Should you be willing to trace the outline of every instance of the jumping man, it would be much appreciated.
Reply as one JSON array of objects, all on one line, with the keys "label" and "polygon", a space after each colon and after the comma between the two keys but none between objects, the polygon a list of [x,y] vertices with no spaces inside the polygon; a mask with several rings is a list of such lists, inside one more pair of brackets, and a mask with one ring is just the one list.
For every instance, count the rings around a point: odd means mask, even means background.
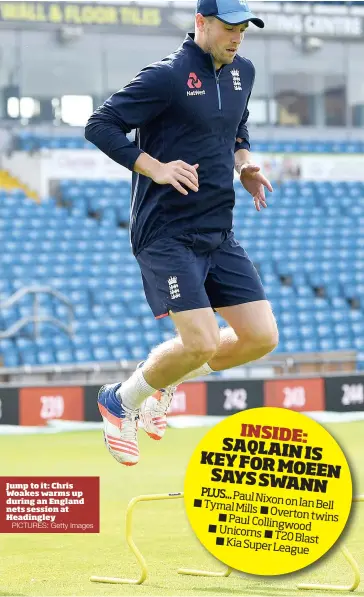
[{"label": "jumping man", "polygon": [[[105,443],[115,459],[125,465],[135,465],[139,459],[137,435],[138,418],[142,419],[146,431],[153,439],[162,439],[166,426],[166,415],[175,388],[181,381],[238,366],[260,358],[273,350],[278,342],[277,325],[257,272],[247,254],[234,237],[232,222],[235,197],[233,182],[235,166],[243,186],[252,196],[257,210],[267,207],[264,188],[272,191],[271,184],[251,161],[248,128],[248,104],[254,83],[255,69],[250,61],[238,55],[238,50],[250,22],[262,29],[264,22],[251,13],[244,0],[199,0],[195,17],[195,33],[189,33],[180,47],[168,57],[145,68],[125,87],[113,95],[90,117],[85,130],[85,137],[112,159],[132,171],[131,238],[133,252],[140,266],[146,298],[156,319],[170,315],[175,325],[178,336],[153,349],[145,362],[124,383],[102,386],[97,402],[103,419]],[[214,311],[218,312],[229,325],[219,330]],[[136,143],[130,142],[125,135],[136,128]]]}]

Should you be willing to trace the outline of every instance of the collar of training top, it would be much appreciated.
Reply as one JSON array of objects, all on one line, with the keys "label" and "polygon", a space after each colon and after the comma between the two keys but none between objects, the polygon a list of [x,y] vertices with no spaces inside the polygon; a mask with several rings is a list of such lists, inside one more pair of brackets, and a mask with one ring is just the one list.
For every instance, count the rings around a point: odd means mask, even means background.
[{"label": "collar of training top", "polygon": [[[186,36],[184,41],[182,45],[183,48],[192,50],[211,71],[215,72],[212,56],[209,52],[205,52],[195,41],[195,34],[191,32],[186,34]],[[234,63],[236,59],[235,57]]]}]

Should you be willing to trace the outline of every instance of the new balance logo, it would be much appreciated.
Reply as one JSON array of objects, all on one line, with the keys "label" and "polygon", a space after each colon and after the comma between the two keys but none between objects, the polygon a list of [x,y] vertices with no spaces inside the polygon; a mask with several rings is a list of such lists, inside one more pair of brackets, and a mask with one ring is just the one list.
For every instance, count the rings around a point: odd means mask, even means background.
[{"label": "new balance logo", "polygon": [[197,77],[196,73],[192,72],[191,72],[188,79],[187,84],[189,88],[190,89],[194,91],[187,91],[187,96],[190,96],[205,95],[205,90],[201,90],[202,84],[201,80]]},{"label": "new balance logo", "polygon": [[177,278],[176,276],[172,276],[168,279],[168,283],[170,292],[171,299],[176,299],[181,297],[179,288]]},{"label": "new balance logo", "polygon": [[234,69],[230,71],[232,75],[234,88],[236,91],[242,91],[240,76],[240,74],[239,70],[235,69]]}]

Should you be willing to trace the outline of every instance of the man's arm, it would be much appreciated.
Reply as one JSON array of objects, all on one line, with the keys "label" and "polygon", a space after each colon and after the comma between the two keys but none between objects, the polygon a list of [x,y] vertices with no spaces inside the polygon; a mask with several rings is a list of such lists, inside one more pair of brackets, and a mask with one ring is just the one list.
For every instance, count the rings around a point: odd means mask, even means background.
[{"label": "man's arm", "polygon": [[172,98],[172,85],[170,67],[164,63],[157,63],[143,69],[127,86],[113,95],[100,107],[91,116],[85,128],[85,137],[117,163],[127,168],[150,178],[158,184],[171,184],[181,193],[187,196],[188,192],[185,187],[197,192],[198,188],[197,164],[193,166],[180,160],[164,164],[158,161],[128,140],[126,135],[133,129],[139,128],[158,116],[167,108]]},{"label": "man's arm", "polygon": [[[251,154],[249,150],[245,149],[240,149],[235,152],[235,169],[240,176],[242,165],[247,164],[251,163]],[[238,137],[237,141],[239,142],[240,140]]]},{"label": "man's arm", "polygon": [[249,132],[247,127],[247,123],[249,116],[249,111],[248,106],[251,94],[250,91],[247,101],[243,115],[240,123],[238,129],[235,144],[235,169],[240,176],[241,167],[246,163],[250,163],[251,158],[250,149],[250,139]]},{"label": "man's arm", "polygon": [[248,105],[251,93],[250,92],[242,119],[239,125],[235,145],[235,168],[240,177],[241,185],[252,195],[257,211],[261,211],[261,206],[266,208],[267,206],[264,190],[264,186],[271,192],[273,191],[271,184],[260,172],[260,167],[254,164],[251,159],[249,134],[247,126],[249,115]]},{"label": "man's arm", "polygon": [[159,115],[168,106],[171,99],[172,89],[170,68],[167,64],[157,63],[143,69],[129,84],[106,100],[103,105],[96,109],[88,121],[85,128],[85,137],[112,159],[132,171],[136,161],[143,151],[125,136],[132,130],[138,128]]}]

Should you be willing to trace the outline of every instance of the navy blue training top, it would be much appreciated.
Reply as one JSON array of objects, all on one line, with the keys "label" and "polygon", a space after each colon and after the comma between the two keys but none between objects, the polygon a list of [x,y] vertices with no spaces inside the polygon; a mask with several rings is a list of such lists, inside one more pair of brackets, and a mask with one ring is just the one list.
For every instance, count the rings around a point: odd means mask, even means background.
[{"label": "navy blue training top", "polygon": [[[250,149],[249,136],[246,123],[249,115],[248,104],[254,81],[255,69],[248,59],[237,56],[231,65],[225,65],[216,73],[211,54],[205,52],[195,43],[193,34],[188,34],[183,43],[173,54],[144,68],[129,84],[106,100],[91,116],[86,126],[85,136],[114,161],[132,170],[137,159],[143,151],[164,163],[180,159],[191,165],[198,164],[199,192],[188,190],[188,196],[181,195],[172,185],[158,185],[149,178],[133,172],[130,228],[132,249],[135,255],[157,239],[198,231],[204,232],[232,229],[232,212],[235,202],[234,181],[234,152],[241,148]],[[136,129],[136,142],[129,141],[125,135]],[[236,138],[244,139],[241,143],[236,142]]]}]

